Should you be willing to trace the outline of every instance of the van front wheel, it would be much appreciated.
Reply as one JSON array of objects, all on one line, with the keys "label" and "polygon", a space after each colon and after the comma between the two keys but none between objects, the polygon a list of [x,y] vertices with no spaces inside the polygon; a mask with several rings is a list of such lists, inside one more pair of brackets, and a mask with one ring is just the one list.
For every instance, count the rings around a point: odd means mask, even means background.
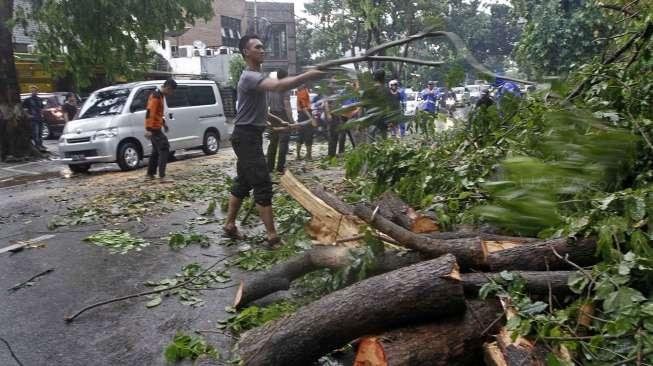
[{"label": "van front wheel", "polygon": [[217,133],[213,131],[207,131],[204,136],[203,147],[202,145],[203,152],[207,155],[213,155],[217,153],[219,149],[219,139]]},{"label": "van front wheel", "polygon": [[127,171],[132,170],[138,168],[140,164],[142,158],[139,147],[133,142],[128,141],[123,143],[119,146],[118,151],[117,162],[122,171]]}]

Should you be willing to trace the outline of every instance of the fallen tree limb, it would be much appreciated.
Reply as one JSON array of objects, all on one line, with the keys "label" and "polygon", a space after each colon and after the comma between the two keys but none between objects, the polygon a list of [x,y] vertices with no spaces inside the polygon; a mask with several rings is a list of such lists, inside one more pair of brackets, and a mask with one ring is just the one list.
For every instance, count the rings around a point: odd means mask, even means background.
[{"label": "fallen tree limb", "polygon": [[17,364],[17,365],[22,366],[24,365],[20,360],[15,353],[13,349],[8,341],[1,337],[0,336],[0,341],[1,341],[5,344],[9,351],[11,356],[13,359]]},{"label": "fallen tree limb", "polygon": [[[328,268],[336,270],[350,265],[353,258],[351,253],[352,249],[344,247],[332,246],[318,246],[274,266],[267,271],[257,274],[250,278],[241,281],[235,296],[233,307],[239,309],[253,301],[264,297],[275,292],[289,289],[292,281],[306,274],[319,269]],[[394,251],[387,250],[378,259],[377,265],[371,275],[383,273],[417,263],[424,259],[419,253],[410,252],[400,256]]]},{"label": "fallen tree limb", "polygon": [[71,316],[68,316],[64,318],[66,322],[70,323],[83,313],[94,308],[112,303],[153,294],[156,294],[168,291],[188,285],[198,278],[199,278],[218,265],[228,259],[239,254],[234,254],[225,257],[217,261],[201,272],[185,281],[181,282],[177,285],[168,287],[164,289],[148,291],[133,294],[107,300],[101,301],[85,307],[75,313]]},{"label": "fallen tree limb", "polygon": [[446,255],[439,258],[423,262],[370,278],[330,294],[300,309],[295,313],[245,333],[238,344],[241,360],[248,366],[273,366],[306,365],[323,355],[350,342],[358,337],[383,331],[390,327],[409,324],[415,321],[424,321],[440,319],[463,312],[465,308],[462,287],[455,258],[451,255]]},{"label": "fallen tree limb", "polygon": [[389,331],[376,336],[366,337],[362,339],[359,345],[354,366],[372,365],[377,366],[418,366],[477,365],[482,364],[481,351],[484,341],[489,337],[487,330],[495,332],[501,327],[496,320],[498,315],[502,314],[503,310],[498,301],[483,301],[475,300],[467,303],[467,309],[463,317],[456,317],[426,324],[404,327]]},{"label": "fallen tree limb", "polygon": [[436,220],[432,217],[418,212],[398,197],[398,196],[389,190],[380,195],[374,206],[378,207],[379,213],[386,218],[406,229],[418,234],[434,232],[440,230]]},{"label": "fallen tree limb", "polygon": [[294,176],[288,169],[280,179],[280,185],[299,203],[311,214],[312,218],[307,229],[307,233],[323,244],[332,244],[340,238],[345,238],[352,237],[359,234],[359,226],[363,223],[359,219],[351,215],[343,215],[314,194],[298,180]]},{"label": "fallen tree limb", "polygon": [[[539,295],[547,295],[550,291],[556,295],[564,295],[572,293],[567,285],[569,277],[576,271],[512,271],[512,273],[519,275],[526,281],[526,288],[529,293]],[[471,297],[477,296],[479,291],[482,286],[492,281],[501,281],[501,273],[463,273],[461,277],[466,295]]]},{"label": "fallen tree limb", "polygon": [[559,253],[563,256],[568,256],[570,260],[582,266],[588,266],[596,263],[598,259],[595,255],[596,247],[596,243],[594,239],[590,238],[584,238],[572,243],[566,238],[526,243],[515,247],[488,253],[485,263],[488,270],[494,272],[498,272],[505,270],[521,269],[534,271],[557,270],[572,268],[567,261],[556,256],[553,250]]},{"label": "fallen tree limb", "polygon": [[354,215],[353,208],[352,206],[344,202],[340,198],[324,189],[323,185],[318,185],[310,189],[312,193],[323,201],[328,205],[343,215]]},{"label": "fallen tree limb", "polygon": [[471,237],[458,239],[442,240],[433,239],[426,236],[415,234],[397,225],[380,215],[375,215],[373,210],[365,204],[356,204],[354,210],[356,215],[373,226],[375,228],[391,237],[407,248],[413,249],[430,257],[437,257],[444,254],[451,253],[457,258],[461,268],[482,268],[486,254],[481,239],[477,237]]},{"label": "fallen tree limb", "polygon": [[535,84],[535,82],[498,75],[487,68],[478,61],[467,48],[462,40],[457,34],[451,32],[435,31],[431,28],[425,31],[397,40],[384,43],[369,49],[361,56],[350,57],[327,61],[314,66],[319,69],[326,69],[347,64],[369,61],[395,61],[433,66],[440,66],[447,62],[441,61],[430,62],[401,57],[375,56],[382,51],[389,48],[409,43],[426,38],[446,38],[454,47],[457,53],[465,59],[470,66],[480,73],[496,78],[500,78],[525,84]]}]

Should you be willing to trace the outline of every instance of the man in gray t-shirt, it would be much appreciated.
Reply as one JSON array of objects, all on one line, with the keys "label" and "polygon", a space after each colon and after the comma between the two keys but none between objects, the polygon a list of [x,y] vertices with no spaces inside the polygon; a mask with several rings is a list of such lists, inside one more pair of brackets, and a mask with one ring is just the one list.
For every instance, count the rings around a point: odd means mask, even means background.
[{"label": "man in gray t-shirt", "polygon": [[267,114],[266,92],[283,92],[294,88],[306,82],[324,76],[323,72],[316,70],[311,70],[297,76],[280,79],[267,78],[260,70],[265,56],[265,49],[260,39],[255,35],[246,35],[239,40],[239,48],[247,66],[238,83],[238,108],[235,120],[235,127],[231,138],[232,146],[237,157],[237,175],[232,186],[227,217],[224,227],[224,234],[229,237],[239,239],[243,238],[236,226],[236,219],[243,200],[253,190],[254,198],[258,211],[267,231],[267,243],[273,247],[279,244],[280,240],[275,228],[271,203],[272,197],[272,185],[262,147],[262,135],[266,126]]}]

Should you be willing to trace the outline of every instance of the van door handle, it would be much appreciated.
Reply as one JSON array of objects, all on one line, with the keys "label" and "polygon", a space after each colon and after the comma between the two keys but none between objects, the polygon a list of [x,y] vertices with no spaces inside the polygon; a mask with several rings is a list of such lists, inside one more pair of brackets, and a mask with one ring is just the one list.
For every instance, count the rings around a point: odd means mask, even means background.
[{"label": "van door handle", "polygon": [[174,120],[174,114],[173,113],[169,113],[169,118],[170,120]]},{"label": "van door handle", "polygon": [[219,117],[223,115],[221,114],[212,114],[210,115],[204,115],[199,117],[199,119],[203,119],[210,118]]}]

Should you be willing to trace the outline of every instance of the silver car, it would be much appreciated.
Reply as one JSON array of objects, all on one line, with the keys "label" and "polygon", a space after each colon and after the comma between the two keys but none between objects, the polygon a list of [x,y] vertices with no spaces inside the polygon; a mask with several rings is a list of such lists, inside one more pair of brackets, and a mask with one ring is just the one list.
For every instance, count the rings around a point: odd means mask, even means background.
[{"label": "silver car", "polygon": [[[162,85],[164,81],[147,81],[113,86],[96,91],[85,101],[76,119],[67,123],[59,140],[60,162],[68,165],[73,172],[85,172],[95,163],[107,163],[116,162],[122,170],[131,170],[139,167],[143,158],[150,155],[152,146],[149,140],[144,137],[146,106],[149,94]],[[170,144],[170,151],[185,149],[201,148],[208,155],[217,153],[221,141],[228,139],[233,126],[228,123],[217,86],[214,82],[202,80],[178,80],[178,85],[173,95],[166,98],[165,119],[170,129],[167,134]]]}]

